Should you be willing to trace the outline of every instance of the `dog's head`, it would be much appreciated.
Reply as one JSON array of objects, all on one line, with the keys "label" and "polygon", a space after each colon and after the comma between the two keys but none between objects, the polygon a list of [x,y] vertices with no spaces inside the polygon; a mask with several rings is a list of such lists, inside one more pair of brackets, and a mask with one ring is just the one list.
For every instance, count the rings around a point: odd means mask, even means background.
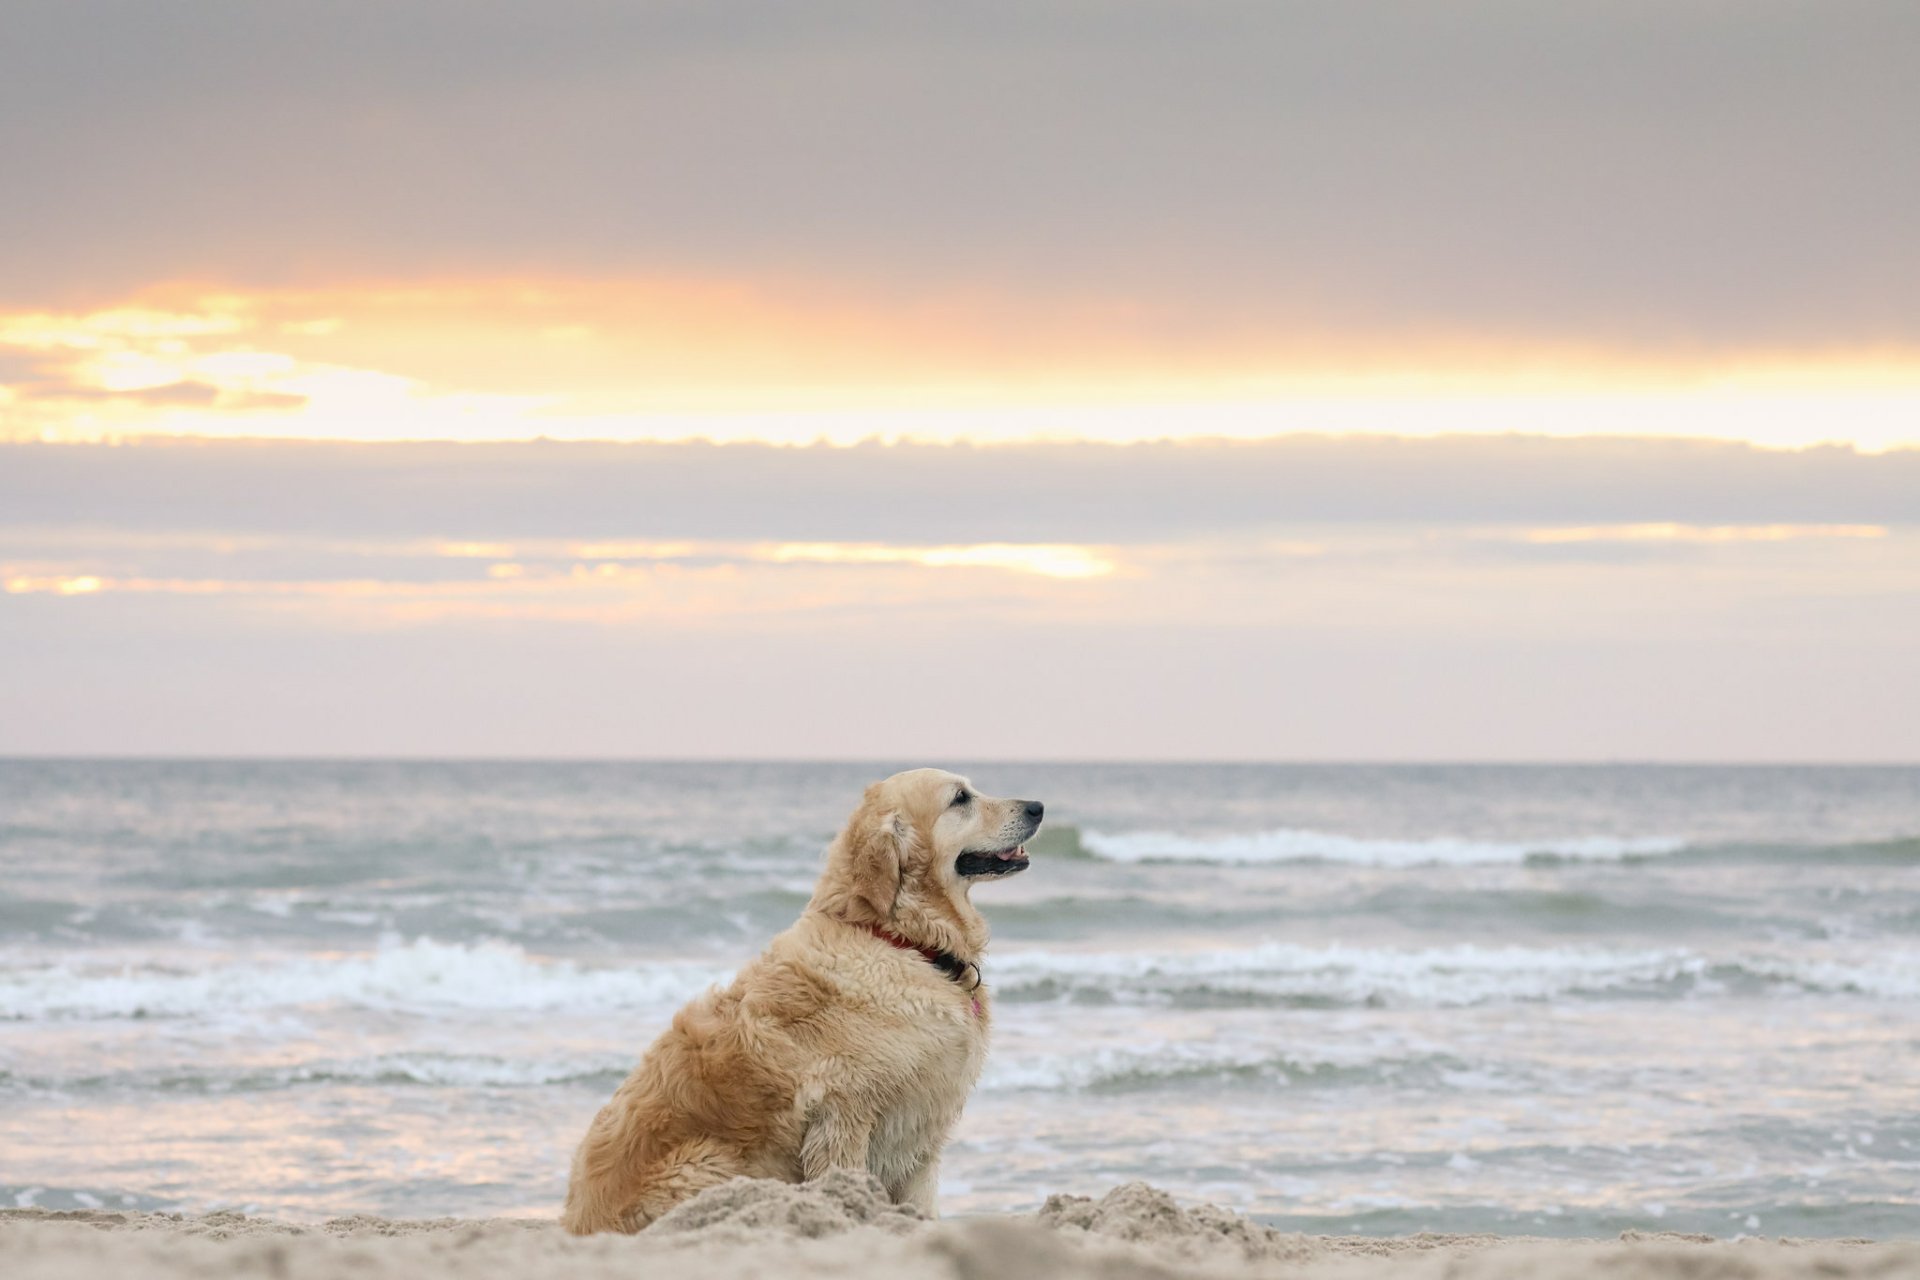
[{"label": "dog's head", "polygon": [[1044,806],[1037,801],[982,796],[966,778],[935,768],[902,772],[868,787],[862,801],[828,851],[826,866],[813,898],[813,908],[850,923],[886,926],[913,940],[971,958],[984,946],[987,928],[969,900],[974,882],[1016,874],[1030,865],[1023,845],[1040,827]]}]

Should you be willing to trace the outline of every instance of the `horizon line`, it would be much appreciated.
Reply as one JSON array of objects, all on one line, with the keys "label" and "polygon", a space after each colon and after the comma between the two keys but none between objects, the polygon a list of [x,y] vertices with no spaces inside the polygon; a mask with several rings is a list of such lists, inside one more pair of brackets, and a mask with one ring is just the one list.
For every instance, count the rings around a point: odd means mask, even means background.
[{"label": "horizon line", "polygon": [[[994,766],[1092,766],[1334,768],[1867,768],[1918,769],[1920,759],[1686,758],[1621,757],[1520,759],[1489,757],[1436,758],[1112,757],[969,757],[956,755],[950,763]],[[295,764],[650,765],[885,765],[887,757],[848,756],[646,755],[446,755],[422,754],[379,755],[313,753],[213,754],[27,753],[0,751],[0,764],[65,763],[90,764]]]}]

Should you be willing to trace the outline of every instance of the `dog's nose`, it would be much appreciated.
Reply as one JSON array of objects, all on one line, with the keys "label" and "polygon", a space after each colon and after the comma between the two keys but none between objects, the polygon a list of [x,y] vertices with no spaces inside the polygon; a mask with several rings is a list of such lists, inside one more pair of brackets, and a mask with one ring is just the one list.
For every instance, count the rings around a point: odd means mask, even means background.
[{"label": "dog's nose", "polygon": [[1023,811],[1027,817],[1037,822],[1044,816],[1044,806],[1042,802],[1030,800],[1023,802]]}]

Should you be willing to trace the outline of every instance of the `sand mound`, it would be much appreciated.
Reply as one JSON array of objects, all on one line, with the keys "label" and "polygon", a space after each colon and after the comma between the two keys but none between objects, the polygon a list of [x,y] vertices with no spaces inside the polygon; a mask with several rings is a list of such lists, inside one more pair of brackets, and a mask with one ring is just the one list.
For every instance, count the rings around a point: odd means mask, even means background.
[{"label": "sand mound", "polygon": [[1138,1181],[1124,1184],[1097,1200],[1075,1195],[1051,1195],[1036,1216],[1041,1224],[1135,1243],[1166,1247],[1187,1255],[1227,1249],[1249,1259],[1303,1260],[1313,1254],[1313,1246],[1303,1237],[1276,1231],[1210,1203],[1183,1210],[1167,1192]]},{"label": "sand mound", "polygon": [[893,1234],[906,1234],[927,1221],[910,1208],[890,1202],[883,1184],[865,1171],[834,1170],[813,1183],[793,1184],[770,1180],[739,1178],[710,1189],[676,1207],[647,1227],[648,1236],[698,1235],[706,1239],[764,1238],[769,1235],[817,1239],[841,1234],[864,1227],[874,1227]]}]

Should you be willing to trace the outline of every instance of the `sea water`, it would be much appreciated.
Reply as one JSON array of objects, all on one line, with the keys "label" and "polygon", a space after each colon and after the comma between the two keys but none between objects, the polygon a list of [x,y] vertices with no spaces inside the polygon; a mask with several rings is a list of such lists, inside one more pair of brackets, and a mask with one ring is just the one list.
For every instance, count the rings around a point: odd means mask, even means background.
[{"label": "sea water", "polygon": [[[1920,1235],[1920,769],[959,764],[988,793],[1044,799],[1049,817],[1027,874],[974,891],[995,935],[983,969],[997,996],[993,1054],[943,1162],[941,1203],[948,1214],[1032,1208],[1053,1191],[1093,1194],[1135,1178],[1295,1229],[1345,1232],[1480,1231],[1589,1236],[1639,1228],[1745,1234]],[[919,761],[860,764],[11,762],[0,762],[0,1204],[246,1210],[282,1216],[554,1214],[578,1135],[674,1008],[749,958],[805,904],[824,846],[868,780]]]}]

